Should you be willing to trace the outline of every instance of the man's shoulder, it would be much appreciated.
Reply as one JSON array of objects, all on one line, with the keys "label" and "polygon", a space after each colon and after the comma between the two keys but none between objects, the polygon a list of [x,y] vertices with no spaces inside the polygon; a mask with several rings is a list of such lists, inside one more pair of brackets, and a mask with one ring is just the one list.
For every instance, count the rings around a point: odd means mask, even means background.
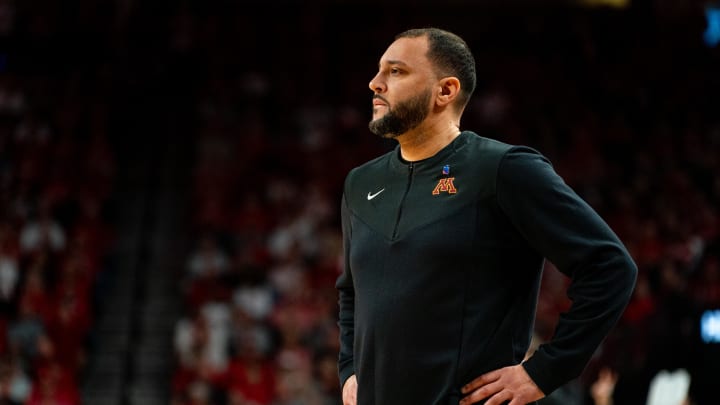
[{"label": "man's shoulder", "polygon": [[479,135],[471,132],[472,135],[469,140],[468,144],[472,145],[474,151],[478,151],[486,155],[494,156],[499,159],[503,159],[508,155],[538,155],[542,156],[541,152],[534,148],[526,145],[509,143],[500,140]]},{"label": "man's shoulder", "polygon": [[473,148],[474,150],[486,153],[501,155],[512,149],[517,147],[517,145],[510,144],[496,139],[487,137],[467,130],[468,134],[468,140],[467,144]]},{"label": "man's shoulder", "polygon": [[465,135],[466,141],[460,149],[465,161],[470,162],[469,164],[476,169],[478,173],[481,173],[487,176],[492,176],[497,170],[505,156],[518,148],[519,146],[477,134],[472,131]]}]

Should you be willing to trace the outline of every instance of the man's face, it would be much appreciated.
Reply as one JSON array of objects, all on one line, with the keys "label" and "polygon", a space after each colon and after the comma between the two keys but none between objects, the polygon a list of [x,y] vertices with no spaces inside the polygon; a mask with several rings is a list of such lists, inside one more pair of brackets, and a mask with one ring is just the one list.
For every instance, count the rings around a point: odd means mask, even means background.
[{"label": "man's face", "polygon": [[373,116],[379,115],[379,118],[373,119],[369,124],[370,131],[377,135],[386,138],[393,138],[406,132],[418,126],[427,116],[429,112],[428,105],[432,94],[430,89],[426,89],[420,93],[398,102],[390,104],[385,101],[382,102],[388,105],[383,114],[377,114],[374,106]]},{"label": "man's face", "polygon": [[392,43],[380,60],[378,74],[370,81],[370,88],[373,92],[373,117],[368,128],[377,135],[388,138],[393,138],[403,134],[415,128],[422,123],[429,114],[433,95],[432,86],[436,79],[429,61],[426,57],[427,47],[427,40],[424,36],[417,38],[402,38]]}]

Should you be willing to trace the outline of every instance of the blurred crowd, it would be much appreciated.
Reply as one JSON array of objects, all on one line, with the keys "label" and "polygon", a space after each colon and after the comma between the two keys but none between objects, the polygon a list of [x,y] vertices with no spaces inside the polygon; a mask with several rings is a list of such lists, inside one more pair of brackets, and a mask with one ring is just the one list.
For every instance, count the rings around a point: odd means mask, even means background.
[{"label": "blurred crowd", "polygon": [[[478,61],[479,88],[460,126],[498,140],[532,146],[548,156],[564,179],[606,219],[628,247],[640,270],[637,287],[625,315],[578,379],[552,396],[560,404],[644,404],[656,376],[685,369],[691,377],[687,400],[697,405],[712,403],[706,395],[720,371],[720,344],[699,339],[699,319],[704,310],[720,309],[720,75],[719,51],[702,43],[702,15],[661,15],[644,0],[626,10],[565,8],[482,9],[460,3],[454,8],[384,6],[383,12],[358,4],[257,6],[253,14],[234,2],[167,1],[141,5],[130,0],[110,2],[69,1],[66,8],[49,6],[54,2],[0,0],[0,332],[0,404],[76,404],[98,300],[98,278],[103,274],[114,231],[103,216],[120,166],[109,136],[128,103],[142,103],[143,89],[156,91],[144,118],[180,119],[162,111],[176,95],[192,101],[193,144],[191,206],[192,250],[184,252],[185,267],[177,270],[184,314],[175,323],[173,342],[175,361],[168,387],[172,405],[328,405],[341,403],[337,370],[337,296],[334,286],[342,261],[339,209],[343,178],[351,168],[395,146],[368,133],[370,107],[369,80],[374,74],[380,54],[398,31],[412,26],[441,24],[468,39]],[[568,280],[547,263],[535,331],[535,344],[550,338],[558,316],[569,304],[565,292]],[[138,97],[107,100],[107,88],[130,86]],[[347,25],[359,18],[365,25],[353,28]],[[165,79],[163,86],[142,83]]]},{"label": "blurred crowd", "polygon": [[109,141],[108,132],[109,107],[99,93],[100,82],[93,72],[95,63],[79,64],[71,52],[74,46],[54,47],[51,38],[60,39],[61,18],[51,6],[33,15],[31,3],[2,0],[0,4],[0,404],[39,404],[75,405],[81,403],[81,385],[92,345],[92,331],[100,302],[98,292],[110,265],[107,260],[115,235],[107,214],[114,190],[117,170],[115,152]]},{"label": "blurred crowd", "polygon": [[114,234],[104,215],[113,187],[116,167],[113,152],[108,144],[105,129],[106,111],[77,95],[78,88],[92,84],[67,81],[67,77],[42,77],[4,67],[0,72],[0,404],[46,404],[71,405],[80,403],[80,384],[90,345],[90,333],[95,317],[97,281],[106,268],[106,260]]}]

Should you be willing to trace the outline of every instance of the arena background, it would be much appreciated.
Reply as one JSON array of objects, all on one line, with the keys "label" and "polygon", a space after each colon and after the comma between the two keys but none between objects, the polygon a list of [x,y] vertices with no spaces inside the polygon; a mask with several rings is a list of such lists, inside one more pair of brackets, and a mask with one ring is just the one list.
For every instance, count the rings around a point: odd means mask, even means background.
[{"label": "arena background", "polygon": [[[655,390],[665,390],[664,403],[683,390],[682,372],[690,377],[689,398],[696,405],[717,404],[713,389],[720,375],[720,113],[719,6],[703,1],[646,0],[385,2],[381,1],[272,1],[0,0],[0,404],[173,405],[227,404],[322,405],[341,404],[335,365],[337,346],[335,279],[340,269],[339,200],[343,178],[350,168],[394,146],[369,134],[370,94],[367,84],[393,34],[410,27],[432,25],[456,31],[468,40],[478,60],[479,86],[461,126],[502,141],[531,145],[546,154],[569,184],[603,215],[630,249],[640,269],[637,287],[626,313],[580,377],[544,400],[543,404],[645,404]],[[565,280],[548,262],[538,309],[536,342],[548,339],[558,314],[566,308]],[[592,388],[607,369],[618,378],[604,396]]]}]

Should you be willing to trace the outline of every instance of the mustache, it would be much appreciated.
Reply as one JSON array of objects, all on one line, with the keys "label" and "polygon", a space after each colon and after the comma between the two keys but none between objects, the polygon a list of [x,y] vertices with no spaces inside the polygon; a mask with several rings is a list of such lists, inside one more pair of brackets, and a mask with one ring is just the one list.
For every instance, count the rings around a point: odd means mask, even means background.
[{"label": "mustache", "polygon": [[379,99],[381,100],[388,105],[391,104],[385,98],[380,95],[377,94],[372,97],[372,100]]}]

